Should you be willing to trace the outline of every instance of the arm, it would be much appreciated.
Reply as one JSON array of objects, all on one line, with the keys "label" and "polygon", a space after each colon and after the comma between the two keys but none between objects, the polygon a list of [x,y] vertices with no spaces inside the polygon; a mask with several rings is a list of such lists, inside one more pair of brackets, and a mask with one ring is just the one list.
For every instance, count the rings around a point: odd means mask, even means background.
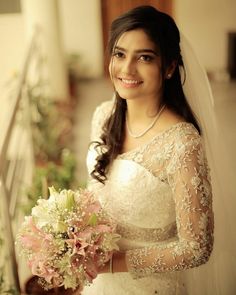
[{"label": "arm", "polygon": [[138,249],[130,250],[125,253],[119,253],[114,255],[113,260],[113,271],[128,271],[132,273],[134,277],[141,277],[160,272],[177,271],[198,266],[208,261],[212,249],[213,241],[213,219],[211,193],[211,187],[209,182],[207,165],[205,160],[200,137],[186,139],[184,143],[184,149],[177,149],[168,167],[169,184],[171,186],[176,206],[176,219],[178,234],[178,240],[173,242],[166,243]]}]

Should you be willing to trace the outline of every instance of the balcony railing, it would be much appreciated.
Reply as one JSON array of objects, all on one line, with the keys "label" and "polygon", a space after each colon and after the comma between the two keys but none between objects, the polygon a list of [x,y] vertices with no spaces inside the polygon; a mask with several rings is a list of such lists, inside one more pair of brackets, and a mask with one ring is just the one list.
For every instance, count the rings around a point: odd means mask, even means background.
[{"label": "balcony railing", "polygon": [[8,100],[9,111],[5,114],[4,126],[1,126],[0,147],[0,225],[0,234],[3,241],[3,247],[1,255],[0,265],[4,270],[4,276],[7,282],[8,286],[11,286],[20,293],[20,287],[17,261],[15,247],[15,236],[19,222],[22,218],[18,207],[22,200],[24,190],[31,182],[34,169],[34,163],[32,139],[31,128],[30,103],[29,99],[27,95],[26,86],[28,77],[32,74],[32,65],[38,57],[38,33],[37,31],[32,39],[23,64],[23,68],[18,80],[14,97]]}]

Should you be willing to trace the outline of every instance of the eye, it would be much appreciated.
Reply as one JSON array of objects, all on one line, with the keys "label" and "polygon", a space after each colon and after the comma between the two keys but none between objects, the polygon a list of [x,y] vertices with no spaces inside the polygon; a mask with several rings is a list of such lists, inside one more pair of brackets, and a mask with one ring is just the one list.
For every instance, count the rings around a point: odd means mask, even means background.
[{"label": "eye", "polygon": [[139,58],[139,60],[146,62],[150,62],[155,58],[153,56],[149,55],[141,55]]},{"label": "eye", "polygon": [[114,57],[119,58],[124,58],[125,56],[123,52],[119,51],[115,51],[113,54]]}]

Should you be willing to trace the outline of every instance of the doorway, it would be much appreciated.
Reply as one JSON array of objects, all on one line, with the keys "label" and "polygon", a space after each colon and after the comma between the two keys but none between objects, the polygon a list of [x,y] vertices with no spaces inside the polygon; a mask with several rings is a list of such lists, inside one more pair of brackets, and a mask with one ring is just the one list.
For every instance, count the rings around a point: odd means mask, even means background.
[{"label": "doorway", "polygon": [[101,8],[103,35],[103,43],[104,53],[105,53],[107,46],[110,26],[113,20],[121,14],[128,10],[138,6],[145,5],[150,5],[170,15],[173,15],[173,1],[171,0],[117,0],[101,0]]}]

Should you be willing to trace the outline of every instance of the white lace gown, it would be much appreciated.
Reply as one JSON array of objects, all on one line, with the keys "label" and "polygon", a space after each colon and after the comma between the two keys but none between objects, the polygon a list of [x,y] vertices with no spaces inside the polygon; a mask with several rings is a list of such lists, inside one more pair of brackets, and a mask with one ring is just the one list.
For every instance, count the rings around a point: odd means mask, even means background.
[{"label": "white lace gown", "polygon": [[[156,135],[150,142],[131,151],[119,155],[113,163],[109,171],[108,179],[104,185],[92,179],[89,185],[104,207],[118,223],[118,232],[122,237],[119,244],[121,251],[126,251],[126,261],[129,271],[125,273],[100,274],[91,285],[84,288],[82,295],[144,295],[159,294],[163,295],[186,294],[184,283],[184,274],[186,269],[198,266],[207,262],[212,249],[213,239],[213,224],[211,190],[211,186],[209,181],[208,170],[201,138],[191,123],[179,123]],[[92,123],[92,140],[99,140],[104,122],[111,112],[113,101],[104,103],[96,109]],[[92,146],[88,153],[87,163],[89,172],[93,170],[97,153]]]}]

